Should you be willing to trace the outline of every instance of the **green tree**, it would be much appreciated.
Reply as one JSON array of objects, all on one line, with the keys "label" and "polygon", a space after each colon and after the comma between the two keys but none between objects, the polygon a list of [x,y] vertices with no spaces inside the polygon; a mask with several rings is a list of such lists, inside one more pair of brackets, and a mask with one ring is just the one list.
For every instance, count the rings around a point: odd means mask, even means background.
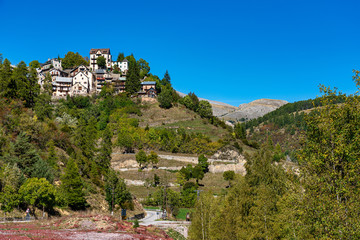
[{"label": "green tree", "polygon": [[191,108],[190,109],[196,112],[199,110],[199,102],[200,102],[196,94],[191,92],[186,96],[189,96],[192,102]]},{"label": "green tree", "polygon": [[159,161],[158,155],[153,151],[151,151],[148,157],[148,160],[151,164],[156,165]]},{"label": "green tree", "polygon": [[51,92],[50,95],[48,90],[45,90],[48,86],[47,84],[44,84],[44,88],[44,92],[38,95],[35,102],[34,109],[38,119],[42,120],[42,121],[46,119],[52,119],[53,115],[53,105],[51,99]]},{"label": "green tree", "polygon": [[15,188],[9,185],[6,185],[2,190],[2,192],[0,192],[0,196],[1,210],[5,212],[6,213],[13,211],[14,207],[18,206],[18,205],[20,202],[20,198]]},{"label": "green tree", "polygon": [[235,176],[235,172],[230,170],[227,170],[229,171],[225,171],[223,174],[223,177],[225,181],[229,181],[229,186],[231,186],[231,181],[234,180]]},{"label": "green tree", "polygon": [[203,118],[209,118],[213,116],[212,110],[212,106],[211,105],[208,101],[202,100],[199,103],[199,110],[198,108],[199,115]]},{"label": "green tree", "polygon": [[[192,220],[191,225],[189,228],[188,239],[192,240],[205,239],[238,239],[236,238],[213,238],[211,233],[212,229],[212,221],[217,214],[217,209],[219,205],[219,200],[213,197],[212,192],[201,193],[199,200],[196,203],[194,212],[192,216]],[[224,232],[223,228],[220,230]]]},{"label": "green tree", "polygon": [[73,68],[80,65],[89,65],[89,63],[78,53],[71,52],[69,51],[62,60],[62,66],[64,69],[68,69]]},{"label": "green tree", "polygon": [[13,150],[12,156],[9,156],[5,159],[9,162],[11,162],[16,163],[26,176],[31,176],[32,173],[34,169],[34,164],[41,160],[41,159],[37,151],[34,147],[29,141],[29,136],[25,133],[21,132],[17,137],[14,145]]},{"label": "green tree", "polygon": [[25,180],[25,178],[22,173],[20,169],[18,168],[16,164],[9,164],[9,163],[4,165],[1,169],[0,174],[0,185],[1,189],[0,194],[0,201],[1,205],[0,209],[6,213],[11,212],[20,202],[20,197],[18,193],[18,190]]},{"label": "green tree", "polygon": [[209,167],[208,159],[203,155],[203,154],[199,156],[198,159],[198,164],[196,165],[200,166],[201,170],[205,173],[209,171],[208,167]]},{"label": "green tree", "polygon": [[[45,208],[50,209],[52,209],[55,204],[55,190],[54,186],[49,183],[45,178],[29,178],[31,179],[27,179],[25,183],[20,187],[19,192],[20,195],[24,202],[28,205],[32,205],[34,207],[32,208],[38,207],[42,207],[43,211],[43,217],[44,215]],[[34,211],[32,212],[35,212],[35,208]]]},{"label": "green tree", "polygon": [[110,168],[110,164],[112,151],[112,142],[111,140],[113,135],[112,132],[109,127],[106,127],[103,133],[103,134],[97,159],[98,164],[102,170],[102,171],[104,174],[108,172]]},{"label": "green tree", "polygon": [[145,152],[142,150],[140,150],[136,155],[136,160],[138,163],[140,168],[145,165],[146,165],[146,164],[148,161],[148,159]]},{"label": "green tree", "polygon": [[25,62],[21,61],[14,70],[12,74],[12,76],[9,82],[8,83],[7,89],[7,93],[5,96],[9,98],[16,98],[24,100],[26,96],[27,92],[27,82],[28,70],[26,65]]},{"label": "green tree", "polygon": [[192,101],[189,95],[187,95],[183,97],[182,102],[185,106],[187,108],[193,110],[194,108],[193,102]]},{"label": "green tree", "polygon": [[134,57],[132,56],[128,57],[126,57],[130,59],[129,62],[129,68],[126,77],[126,83],[125,88],[127,93],[131,95],[135,94],[136,93],[140,90],[141,86],[140,75],[139,67]]},{"label": "green tree", "polygon": [[29,67],[32,68],[36,69],[37,68],[41,68],[41,66],[38,60],[33,60],[33,61],[29,63]]},{"label": "green tree", "polygon": [[105,57],[101,56],[100,55],[97,59],[97,64],[100,69],[105,69],[106,67],[106,61]]},{"label": "green tree", "polygon": [[38,84],[37,71],[33,68],[31,68],[28,75],[25,83],[24,84],[25,88],[23,88],[21,93],[22,97],[25,101],[25,106],[29,107],[33,107],[35,103],[35,99],[36,99],[40,92],[40,85]]},{"label": "green tree", "polygon": [[51,139],[47,144],[48,152],[47,161],[51,167],[52,166],[55,169],[59,167],[57,165],[59,160],[55,150],[55,144],[53,140]]},{"label": "green tree", "polygon": [[126,153],[130,153],[134,151],[133,149],[134,145],[134,140],[131,134],[127,131],[121,131],[118,135],[118,140],[117,138],[118,144],[119,146],[124,148]]},{"label": "green tree", "polygon": [[160,94],[158,96],[158,101],[161,108],[163,108],[168,109],[172,107],[173,97],[172,92],[172,88],[168,87],[163,87]]},{"label": "green tree", "polygon": [[52,96],[53,89],[52,88],[52,80],[51,76],[49,72],[48,71],[45,75],[45,77],[43,85],[43,89],[44,93],[49,94],[47,95]]},{"label": "green tree", "polygon": [[109,210],[112,211],[116,208],[116,204],[119,207],[127,209],[131,209],[132,207],[132,198],[130,193],[127,189],[125,183],[123,179],[119,178],[115,171],[112,170],[111,169],[106,177],[105,191],[106,193],[106,201],[108,202],[109,206]]},{"label": "green tree", "polygon": [[156,174],[154,174],[154,181],[153,186],[155,187],[159,185],[160,183],[160,177]]},{"label": "green tree", "polygon": [[77,128],[75,130],[75,143],[81,150],[83,155],[89,159],[92,160],[94,157],[96,149],[97,132],[96,127],[96,120],[94,117],[90,117],[90,118],[87,123],[83,117],[79,119]]},{"label": "green tree", "polygon": [[139,67],[140,72],[139,75],[142,80],[145,76],[148,76],[149,71],[150,73],[150,68],[149,63],[144,60],[145,59],[140,58],[137,62],[137,63]]},{"label": "green tree", "polygon": [[64,173],[65,174],[61,176],[61,186],[60,186],[67,204],[70,208],[74,210],[78,210],[85,209],[86,205],[87,205],[85,197],[83,190],[84,185],[80,175],[78,167],[74,160],[75,159],[70,158],[67,163],[66,166]]},{"label": "green tree", "polygon": [[125,53],[119,53],[117,59],[118,62],[121,62],[125,59],[124,54]]},{"label": "green tree", "polygon": [[[12,73],[11,64],[9,60],[7,59],[6,58],[2,64],[1,63],[0,70],[0,88],[1,94],[2,96],[6,96],[13,95],[9,93],[13,90],[7,88],[11,86],[9,84],[11,80]],[[16,88],[16,84],[15,87]],[[16,91],[16,89],[14,90]]]},{"label": "green tree", "polygon": [[53,183],[54,179],[54,170],[48,163],[41,159],[40,159],[33,165],[31,175],[32,178],[44,178],[51,183]]},{"label": "green tree", "polygon": [[199,165],[198,165],[194,167],[192,173],[192,178],[193,176],[196,180],[196,183],[199,184],[199,180],[202,180],[204,176],[204,172],[201,166]]},{"label": "green tree", "polygon": [[162,80],[161,79],[161,84],[164,86],[171,86],[171,81],[170,83],[171,79],[170,76],[168,72],[168,70],[166,70],[166,71]]},{"label": "green tree", "polygon": [[181,197],[181,203],[183,207],[187,207],[189,208],[194,207],[197,198],[197,194],[196,190],[198,189],[198,185],[192,182],[186,182],[183,186],[181,192],[180,191]]},{"label": "green tree", "polygon": [[[326,94],[321,99],[322,107],[306,116],[307,129],[306,134],[306,143],[300,152],[298,156],[303,167],[304,176],[306,176],[304,187],[305,192],[304,207],[305,212],[304,217],[304,223],[312,238],[327,239],[356,239],[360,238],[360,231],[358,217],[360,213],[360,209],[358,204],[360,201],[360,176],[359,172],[360,166],[360,139],[357,137],[360,132],[360,127],[358,123],[360,119],[360,102],[358,96],[346,96],[344,103],[340,105],[336,104],[336,99],[339,94],[335,91],[322,86],[320,90]],[[359,89],[360,83],[358,72],[355,73],[354,79]]]},{"label": "green tree", "polygon": [[246,132],[244,124],[240,123],[236,123],[234,127],[235,137],[238,139],[246,139]]}]

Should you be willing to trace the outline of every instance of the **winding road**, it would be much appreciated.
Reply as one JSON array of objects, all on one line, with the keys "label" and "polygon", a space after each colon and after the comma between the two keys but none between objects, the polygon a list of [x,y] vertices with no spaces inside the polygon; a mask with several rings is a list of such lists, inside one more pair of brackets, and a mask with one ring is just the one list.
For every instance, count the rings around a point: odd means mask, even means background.
[{"label": "winding road", "polygon": [[161,212],[159,211],[150,210],[146,210],[146,214],[145,218],[144,218],[139,221],[141,225],[143,225],[147,226],[152,225],[160,228],[165,229],[171,228],[182,234],[185,238],[187,238],[188,228],[190,224],[190,222],[182,221],[177,221],[159,220],[161,216]]}]

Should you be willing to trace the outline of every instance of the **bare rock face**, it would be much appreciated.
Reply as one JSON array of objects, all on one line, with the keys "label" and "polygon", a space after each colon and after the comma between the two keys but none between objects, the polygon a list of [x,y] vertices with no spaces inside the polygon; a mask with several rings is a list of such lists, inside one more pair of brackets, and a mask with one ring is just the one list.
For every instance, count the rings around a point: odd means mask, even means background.
[{"label": "bare rock face", "polygon": [[245,161],[245,160],[244,156],[240,154],[236,151],[234,150],[228,149],[224,151],[221,150],[217,151],[214,155],[210,157],[210,159],[215,160],[222,161],[220,160],[225,160],[229,161],[231,160],[238,163],[239,162]]},{"label": "bare rock face", "polygon": [[247,104],[242,104],[235,110],[219,116],[220,117],[226,120],[233,120],[237,121],[241,119],[246,119],[248,120],[256,118],[263,116],[268,113],[275,110],[280,107],[288,103],[289,102],[282,100],[264,99],[260,99],[254,101]]},{"label": "bare rock face", "polygon": [[[242,104],[237,107],[224,103],[216,101],[205,99],[200,97],[199,100],[204,100],[208,101],[211,105],[213,110],[213,115],[221,118],[225,120],[239,121],[241,119],[246,119],[248,120],[260,117],[288,103],[288,102],[283,100],[265,99],[260,99],[246,104]],[[176,91],[182,97],[186,96],[186,94]]]},{"label": "bare rock face", "polygon": [[222,173],[226,171],[233,171],[240,174],[245,175],[246,171],[244,165],[246,161],[246,160],[243,155],[239,154],[237,151],[229,149],[225,150],[220,150],[213,155],[210,159],[212,163],[209,167],[209,171],[212,173]]}]

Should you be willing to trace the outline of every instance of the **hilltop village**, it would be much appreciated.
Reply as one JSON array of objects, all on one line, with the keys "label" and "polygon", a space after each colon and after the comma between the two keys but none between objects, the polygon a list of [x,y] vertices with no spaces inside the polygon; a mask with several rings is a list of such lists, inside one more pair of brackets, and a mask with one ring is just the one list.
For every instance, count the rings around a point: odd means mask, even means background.
[{"label": "hilltop village", "polygon": [[[72,68],[63,68],[62,60],[59,58],[48,59],[45,63],[40,64],[40,68],[37,68],[38,83],[43,88],[47,76],[51,77],[52,90],[53,90],[52,96],[55,98],[62,98],[67,96],[86,95],[96,93],[100,93],[102,88],[106,84],[110,84],[114,87],[115,93],[120,93],[125,92],[126,78],[129,68],[129,61],[125,58],[121,61],[112,61],[112,56],[109,48],[103,49],[90,49],[90,55],[89,64],[82,64]],[[148,81],[145,76],[141,81],[141,87],[137,96],[153,98],[157,95],[155,81]],[[99,66],[98,61],[100,57],[104,62],[103,66]]]}]

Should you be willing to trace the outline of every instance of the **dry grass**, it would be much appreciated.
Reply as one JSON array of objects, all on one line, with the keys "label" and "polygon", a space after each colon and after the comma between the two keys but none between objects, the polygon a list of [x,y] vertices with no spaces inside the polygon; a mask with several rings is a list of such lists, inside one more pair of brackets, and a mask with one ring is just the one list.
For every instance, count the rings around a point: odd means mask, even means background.
[{"label": "dry grass", "polygon": [[181,121],[180,121],[159,126],[159,127],[156,128],[183,128],[188,133],[198,133],[209,136],[212,141],[216,141],[224,137],[228,132],[227,130],[220,127],[216,127],[208,122],[207,120],[199,118],[191,120]]},{"label": "dry grass", "polygon": [[139,180],[144,181],[147,179],[153,180],[155,174],[159,176],[160,177],[160,181],[163,182],[174,183],[176,179],[176,177],[175,173],[164,170],[158,169],[152,169],[151,171],[147,171],[129,170],[130,171],[119,172],[120,177],[125,179],[134,180]]},{"label": "dry grass", "polygon": [[160,108],[158,103],[144,103],[144,109],[142,109],[142,117],[136,117],[140,120],[139,123],[139,127],[146,127],[147,125],[151,127],[155,126],[159,126],[163,124],[173,123],[175,122],[189,120],[199,118],[199,116],[193,112],[183,106],[176,106],[169,109],[164,109]]},{"label": "dry grass", "polygon": [[220,194],[223,188],[224,190],[227,185],[228,185],[228,181],[225,181],[223,177],[223,173],[206,173],[203,179],[198,182],[203,185],[205,186],[200,186],[199,189],[205,191],[210,191],[214,193],[215,194]]}]

